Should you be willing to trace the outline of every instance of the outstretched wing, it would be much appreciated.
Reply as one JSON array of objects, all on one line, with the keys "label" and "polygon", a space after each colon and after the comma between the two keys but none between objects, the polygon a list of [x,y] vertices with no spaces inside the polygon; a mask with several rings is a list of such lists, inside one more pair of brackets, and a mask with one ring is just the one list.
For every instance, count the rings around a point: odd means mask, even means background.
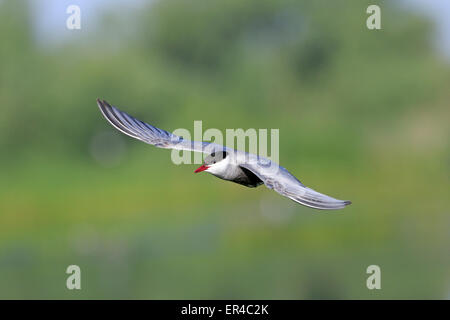
[{"label": "outstretched wing", "polygon": [[209,154],[215,151],[228,149],[226,147],[216,144],[205,142],[194,141],[186,140],[174,134],[143,122],[112,106],[104,100],[97,99],[97,103],[104,117],[118,130],[127,135],[144,142],[162,148],[195,151]]},{"label": "outstretched wing", "polygon": [[240,165],[240,166],[249,170],[259,177],[269,189],[273,189],[283,196],[287,197],[296,202],[309,207],[317,209],[329,210],[340,209],[352,203],[349,201],[339,200],[318,192],[305,186],[284,168],[280,166],[276,168],[266,165],[262,165],[257,162],[251,161]]}]

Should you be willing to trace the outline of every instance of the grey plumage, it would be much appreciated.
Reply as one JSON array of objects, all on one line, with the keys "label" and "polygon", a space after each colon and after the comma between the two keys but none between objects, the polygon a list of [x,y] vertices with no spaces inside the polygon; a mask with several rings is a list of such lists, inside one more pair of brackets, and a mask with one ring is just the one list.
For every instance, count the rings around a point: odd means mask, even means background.
[{"label": "grey plumage", "polygon": [[320,193],[307,187],[284,168],[266,158],[245,152],[236,150],[216,144],[206,142],[190,141],[166,131],[143,122],[112,106],[105,101],[97,99],[97,103],[104,117],[118,130],[134,138],[155,146],[163,148],[194,151],[209,154],[205,159],[204,170],[220,178],[250,187],[255,187],[263,183],[269,188],[296,202],[309,207],[326,210],[343,208],[352,203],[349,201],[339,200]]}]

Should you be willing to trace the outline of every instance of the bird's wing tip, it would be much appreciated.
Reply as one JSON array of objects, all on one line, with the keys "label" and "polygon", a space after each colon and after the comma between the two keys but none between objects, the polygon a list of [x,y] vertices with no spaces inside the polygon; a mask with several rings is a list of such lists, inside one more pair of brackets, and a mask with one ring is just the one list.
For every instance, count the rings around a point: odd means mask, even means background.
[{"label": "bird's wing tip", "polygon": [[103,107],[105,106],[105,101],[99,98],[96,99],[96,100],[98,107],[102,108]]},{"label": "bird's wing tip", "polygon": [[96,101],[98,106],[102,111],[103,112],[107,109],[115,109],[114,107],[110,105],[107,101],[103,99],[97,98]]}]

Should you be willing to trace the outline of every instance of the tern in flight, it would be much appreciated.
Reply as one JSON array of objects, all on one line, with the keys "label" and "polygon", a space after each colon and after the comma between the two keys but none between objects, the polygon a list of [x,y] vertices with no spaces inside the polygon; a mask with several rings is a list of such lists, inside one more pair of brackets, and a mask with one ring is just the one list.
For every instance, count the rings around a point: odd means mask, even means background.
[{"label": "tern in flight", "polygon": [[138,120],[113,106],[104,100],[97,99],[97,103],[104,117],[117,129],[127,135],[144,142],[161,148],[193,151],[207,154],[202,166],[195,170],[195,173],[205,171],[221,179],[231,181],[249,187],[256,187],[261,184],[298,203],[316,209],[340,209],[350,204],[350,201],[340,200],[327,196],[305,186],[295,177],[284,168],[266,158],[212,143],[186,140],[171,133]]}]

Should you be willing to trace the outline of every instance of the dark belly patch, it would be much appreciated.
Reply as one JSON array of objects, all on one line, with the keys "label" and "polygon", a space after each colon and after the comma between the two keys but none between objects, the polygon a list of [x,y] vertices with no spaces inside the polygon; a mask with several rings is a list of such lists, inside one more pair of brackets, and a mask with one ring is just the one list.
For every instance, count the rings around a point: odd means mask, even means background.
[{"label": "dark belly patch", "polygon": [[263,181],[252,172],[246,168],[240,167],[242,173],[240,174],[234,179],[232,181],[245,186],[250,187],[256,187],[263,183]]}]

